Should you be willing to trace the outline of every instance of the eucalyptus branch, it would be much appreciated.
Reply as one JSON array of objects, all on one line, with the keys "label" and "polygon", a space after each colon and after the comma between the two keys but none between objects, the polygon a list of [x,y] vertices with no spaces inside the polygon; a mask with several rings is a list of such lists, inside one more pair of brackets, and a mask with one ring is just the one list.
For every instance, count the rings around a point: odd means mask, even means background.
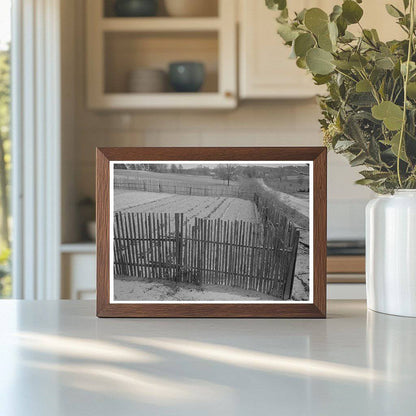
[{"label": "eucalyptus branch", "polygon": [[[405,41],[392,39],[386,42],[379,39],[374,29],[364,29],[361,20],[365,11],[358,0],[338,0],[331,14],[317,7],[305,9],[300,17],[294,20],[289,17],[287,9],[283,11],[279,33],[287,45],[295,43],[294,53],[302,62],[305,69],[311,73],[318,84],[326,84],[328,95],[319,97],[322,116],[321,122],[325,143],[332,143],[334,152],[345,155],[355,165],[367,166],[362,183],[382,194],[390,193],[399,188],[416,188],[416,154],[415,147],[406,146],[406,140],[416,140],[411,118],[416,118],[416,111],[410,110],[416,108],[416,72],[412,68],[416,50],[415,17],[416,0],[404,0],[404,15],[393,6],[389,5],[387,11],[406,33]],[[266,4],[272,9],[286,7],[286,0],[266,0]],[[351,37],[347,30],[352,25],[361,28],[361,34]],[[380,178],[379,172],[385,169],[390,175]],[[334,25],[338,25],[338,33]]]},{"label": "eucalyptus branch", "polygon": [[415,0],[410,0],[410,26],[408,42],[408,48],[406,64],[406,69],[404,78],[404,82],[403,91],[404,95],[402,125],[401,127],[397,159],[397,172],[398,180],[400,187],[403,187],[400,169],[400,163],[406,125],[406,112],[408,100],[407,95],[407,86],[409,79],[409,71],[412,54],[413,47],[414,29],[414,22],[415,14],[414,6]]},{"label": "eucalyptus branch", "polygon": [[392,100],[394,95],[395,87],[396,89],[397,80],[394,80],[393,85],[389,99],[390,99],[391,102]]},{"label": "eucalyptus branch", "polygon": [[371,88],[372,94],[378,104],[380,103],[380,101],[378,93],[373,84],[369,78],[363,67],[362,66],[362,70],[360,72],[361,76],[366,80],[369,82]]},{"label": "eucalyptus branch", "polygon": [[343,72],[337,68],[335,68],[335,71],[349,79],[355,83],[357,83],[357,80],[347,74]]}]

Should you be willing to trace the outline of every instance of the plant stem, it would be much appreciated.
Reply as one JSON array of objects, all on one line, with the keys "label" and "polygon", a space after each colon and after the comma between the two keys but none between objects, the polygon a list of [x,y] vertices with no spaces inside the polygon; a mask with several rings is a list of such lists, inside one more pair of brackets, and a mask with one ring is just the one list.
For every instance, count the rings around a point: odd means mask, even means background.
[{"label": "plant stem", "polygon": [[407,86],[409,78],[409,70],[413,47],[414,25],[414,6],[415,0],[410,0],[410,27],[409,34],[408,51],[406,63],[406,70],[404,78],[404,88],[403,86],[404,94],[404,106],[403,113],[398,152],[397,161],[397,172],[398,180],[400,188],[403,188],[400,170],[400,159],[402,152],[403,143],[406,124],[407,93]]},{"label": "plant stem", "polygon": [[337,68],[335,68],[335,71],[343,75],[347,78],[348,78],[354,82],[357,83],[357,80],[347,74],[343,72]]},{"label": "plant stem", "polygon": [[365,70],[363,67],[362,70],[361,69],[360,74],[363,78],[369,82],[371,88],[372,94],[378,105],[379,103],[380,105],[380,100],[378,96],[378,93],[370,79],[365,71]]}]

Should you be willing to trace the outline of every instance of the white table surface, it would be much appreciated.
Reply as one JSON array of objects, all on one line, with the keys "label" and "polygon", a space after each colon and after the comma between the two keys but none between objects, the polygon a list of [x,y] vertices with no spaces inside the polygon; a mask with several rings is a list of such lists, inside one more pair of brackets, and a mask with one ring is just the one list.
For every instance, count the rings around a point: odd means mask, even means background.
[{"label": "white table surface", "polygon": [[0,301],[0,415],[5,416],[128,415],[220,415],[320,415],[367,415],[416,415],[416,320],[367,312],[363,301],[330,301],[328,320],[160,319],[97,319],[94,315],[95,303],[86,301],[30,302],[25,301]]}]

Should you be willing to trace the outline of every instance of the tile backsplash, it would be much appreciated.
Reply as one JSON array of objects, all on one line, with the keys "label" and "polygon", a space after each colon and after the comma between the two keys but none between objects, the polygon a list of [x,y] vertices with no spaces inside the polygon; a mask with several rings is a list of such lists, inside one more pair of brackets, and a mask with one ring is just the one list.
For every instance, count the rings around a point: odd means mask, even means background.
[{"label": "tile backsplash", "polygon": [[[280,102],[253,102],[243,103],[238,109],[231,111],[164,111],[117,113],[99,113],[79,110],[75,127],[76,145],[76,186],[78,197],[93,196],[95,191],[95,146],[108,146],[308,146],[321,145],[321,134],[317,120],[319,116],[319,109],[314,100],[291,100]],[[342,238],[360,238],[364,236],[364,206],[373,193],[365,188],[354,184],[354,180],[358,178],[357,171],[350,168],[347,162],[341,157],[330,153],[328,163],[328,237],[337,239]]]}]

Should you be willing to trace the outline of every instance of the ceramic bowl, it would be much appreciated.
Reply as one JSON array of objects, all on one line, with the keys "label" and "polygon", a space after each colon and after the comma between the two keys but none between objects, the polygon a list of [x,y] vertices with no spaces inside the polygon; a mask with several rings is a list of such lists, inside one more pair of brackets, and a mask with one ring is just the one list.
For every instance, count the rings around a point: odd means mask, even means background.
[{"label": "ceramic bowl", "polygon": [[201,88],[204,82],[205,78],[205,68],[203,63],[197,62],[174,62],[169,65],[169,80],[172,87],[176,92],[198,92]]},{"label": "ceramic bowl", "polygon": [[115,4],[115,12],[116,16],[123,17],[148,17],[157,15],[158,4],[158,0],[117,0]]}]

